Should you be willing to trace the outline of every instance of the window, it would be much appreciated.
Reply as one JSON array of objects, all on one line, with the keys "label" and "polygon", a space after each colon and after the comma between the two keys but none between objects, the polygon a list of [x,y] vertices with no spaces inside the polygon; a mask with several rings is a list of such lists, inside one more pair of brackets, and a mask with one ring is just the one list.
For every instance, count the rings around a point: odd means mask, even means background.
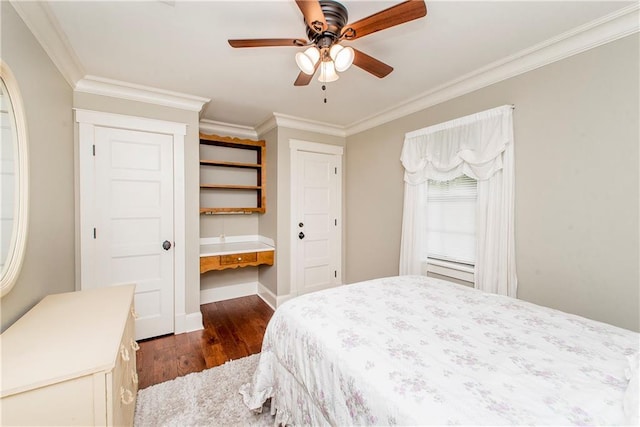
[{"label": "window", "polygon": [[[513,105],[504,105],[495,108],[406,133],[400,159],[404,168],[404,204],[399,269],[399,275],[417,275],[431,272],[437,274],[434,268],[446,264],[446,269],[455,273],[454,277],[465,276],[464,281],[473,283],[475,288],[488,292],[517,297],[517,277],[515,271]],[[477,191],[470,194],[465,182]],[[450,179],[463,174],[474,179],[463,178]],[[445,185],[436,181],[451,181]],[[432,202],[439,206],[431,207]]]},{"label": "window", "polygon": [[464,175],[449,181],[441,182],[432,180],[428,181],[427,226],[428,237],[427,242],[428,263],[438,265],[442,267],[459,268],[465,271],[471,271],[475,261],[477,181]]}]

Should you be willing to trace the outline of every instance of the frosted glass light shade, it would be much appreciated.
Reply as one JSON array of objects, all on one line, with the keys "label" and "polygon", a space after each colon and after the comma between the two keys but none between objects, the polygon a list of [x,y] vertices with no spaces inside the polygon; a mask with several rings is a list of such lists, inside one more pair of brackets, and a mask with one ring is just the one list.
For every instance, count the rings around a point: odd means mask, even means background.
[{"label": "frosted glass light shade", "polygon": [[335,63],[335,67],[336,71],[341,72],[345,71],[352,65],[355,55],[354,50],[350,47],[344,47],[338,44],[336,44],[331,47],[329,54]]},{"label": "frosted glass light shade", "polygon": [[304,73],[309,75],[313,74],[315,70],[315,66],[318,61],[320,56],[320,52],[317,48],[312,46],[303,52],[296,53],[295,58],[297,64],[300,70]]},{"label": "frosted glass light shade", "polygon": [[320,65],[320,69],[321,71],[318,80],[323,83],[337,81],[339,77],[336,71],[333,61],[323,61]]}]

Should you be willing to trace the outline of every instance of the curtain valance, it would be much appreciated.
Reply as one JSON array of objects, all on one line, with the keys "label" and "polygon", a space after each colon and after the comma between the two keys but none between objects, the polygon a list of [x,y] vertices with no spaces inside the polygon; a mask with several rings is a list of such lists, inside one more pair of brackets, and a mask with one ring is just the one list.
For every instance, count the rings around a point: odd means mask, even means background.
[{"label": "curtain valance", "polygon": [[448,181],[463,174],[478,180],[487,180],[503,167],[503,153],[508,145],[512,143],[512,105],[502,106],[411,132],[406,134],[401,156],[401,162],[405,169],[405,183],[415,185],[430,179],[441,181]]}]

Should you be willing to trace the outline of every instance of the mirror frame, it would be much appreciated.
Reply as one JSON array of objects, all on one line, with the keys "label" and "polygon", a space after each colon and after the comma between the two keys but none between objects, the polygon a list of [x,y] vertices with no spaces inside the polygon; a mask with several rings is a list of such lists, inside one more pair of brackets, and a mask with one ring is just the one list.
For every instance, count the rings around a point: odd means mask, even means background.
[{"label": "mirror frame", "polygon": [[29,175],[28,160],[28,139],[24,106],[17,81],[11,70],[4,61],[0,58],[0,77],[4,82],[14,115],[17,139],[16,147],[17,151],[14,158],[16,169],[14,207],[15,212],[10,245],[5,264],[4,272],[0,272],[0,297],[6,295],[13,287],[20,273],[25,253],[27,240],[29,193],[28,179]]}]

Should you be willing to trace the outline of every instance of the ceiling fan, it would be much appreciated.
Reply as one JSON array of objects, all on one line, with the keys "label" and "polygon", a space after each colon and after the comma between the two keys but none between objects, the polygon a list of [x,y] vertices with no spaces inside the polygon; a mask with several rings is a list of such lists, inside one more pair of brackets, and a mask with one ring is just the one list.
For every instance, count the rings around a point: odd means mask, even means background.
[{"label": "ceiling fan", "polygon": [[304,17],[308,41],[303,39],[229,39],[229,44],[235,48],[286,46],[297,47],[308,47],[305,51],[296,53],[296,61],[301,71],[293,85],[298,86],[308,85],[319,67],[321,71],[319,78],[322,83],[337,80],[337,72],[345,71],[352,63],[379,78],[387,76],[394,68],[352,47],[345,47],[340,44],[343,40],[352,41],[378,31],[382,30],[426,16],[426,6],[424,0],[408,0],[352,23],[348,24],[348,11],[343,5],[333,0],[295,0]]}]

